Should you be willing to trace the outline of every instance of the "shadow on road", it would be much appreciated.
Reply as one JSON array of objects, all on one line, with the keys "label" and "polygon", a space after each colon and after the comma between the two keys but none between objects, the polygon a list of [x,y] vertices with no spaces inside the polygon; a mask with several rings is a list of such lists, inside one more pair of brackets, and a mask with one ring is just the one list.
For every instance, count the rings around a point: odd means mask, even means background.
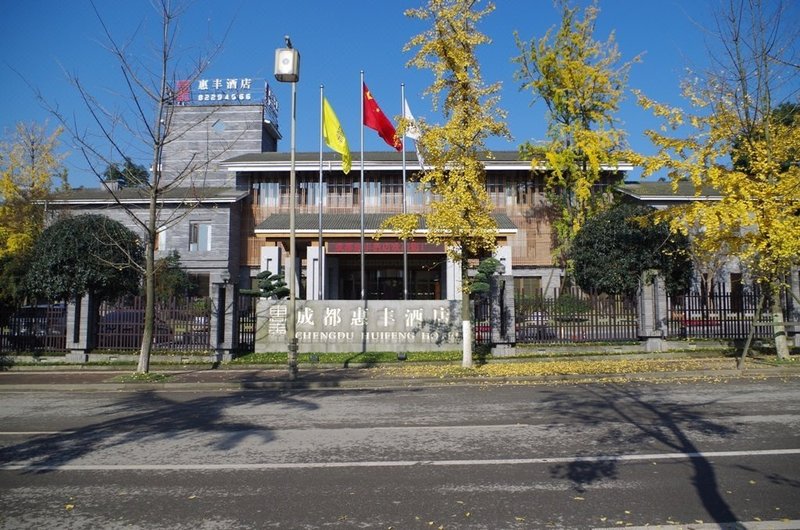
[{"label": "shadow on road", "polygon": [[[619,447],[631,445],[647,446],[655,442],[660,444],[670,452],[686,454],[692,468],[692,485],[708,514],[715,522],[728,523],[738,521],[732,509],[722,496],[714,467],[692,440],[693,435],[712,435],[724,438],[734,435],[736,431],[728,427],[710,421],[704,417],[701,411],[713,402],[693,403],[689,404],[664,402],[631,386],[609,385],[583,387],[584,399],[576,400],[574,394],[570,394],[569,398],[555,395],[546,400],[558,412],[590,425],[610,424],[619,423],[621,428],[610,428],[605,436],[599,442]],[[551,475],[570,480],[577,491],[583,491],[588,485],[605,478],[617,479],[619,460],[612,457],[605,459],[578,459],[568,464],[560,464],[551,468]]]},{"label": "shadow on road", "polygon": [[[0,465],[25,466],[24,473],[48,473],[98,451],[107,451],[132,445],[141,445],[165,440],[176,441],[185,440],[187,444],[195,444],[194,434],[206,433],[211,435],[207,447],[213,451],[225,452],[236,447],[249,437],[256,437],[262,443],[270,443],[274,438],[274,431],[265,425],[231,420],[225,414],[227,408],[275,403],[286,408],[287,412],[315,410],[319,407],[314,401],[302,398],[313,393],[301,390],[292,392],[272,391],[256,392],[252,391],[209,395],[181,401],[183,394],[178,394],[171,400],[169,394],[156,391],[142,391],[123,394],[122,399],[113,401],[102,414],[116,417],[76,429],[43,436],[0,449]],[[315,389],[312,396],[320,397],[331,391]]]}]

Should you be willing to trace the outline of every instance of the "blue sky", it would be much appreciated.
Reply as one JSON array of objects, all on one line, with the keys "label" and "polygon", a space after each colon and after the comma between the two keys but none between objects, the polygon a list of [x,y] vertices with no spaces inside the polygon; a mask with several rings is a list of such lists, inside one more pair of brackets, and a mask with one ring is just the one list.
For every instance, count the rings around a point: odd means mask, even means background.
[{"label": "blue sky", "polygon": [[[400,83],[406,83],[406,97],[414,114],[434,123],[438,120],[424,91],[431,81],[431,73],[405,67],[412,53],[403,51],[404,43],[426,28],[421,22],[404,16],[404,10],[422,5],[423,1],[299,0],[284,2],[245,0],[193,0],[181,18],[177,52],[187,70],[192,59],[222,40],[222,49],[202,78],[246,78],[270,81],[281,104],[279,120],[284,138],[278,148],[289,150],[290,86],[273,81],[274,49],[283,46],[283,34],[288,34],[301,55],[301,79],[298,85],[297,151],[319,151],[319,86],[324,83],[326,96],[335,110],[354,153],[359,150],[360,104],[360,71],[364,70],[366,83],[384,111],[392,117],[401,114]],[[75,74],[105,105],[125,111],[129,103],[116,60],[105,50],[102,28],[89,3],[83,0],[28,0],[24,2],[6,2],[0,20],[0,112],[2,133],[11,132],[17,122],[46,122],[52,130],[56,122],[37,101],[34,90],[73,119],[79,128],[91,131],[95,126],[66,77]],[[679,85],[687,67],[702,67],[706,61],[706,37],[701,26],[710,26],[714,0],[603,0],[595,37],[604,41],[612,30],[625,60],[642,53],[642,62],[632,67],[629,85],[660,101],[679,104]],[[507,113],[513,141],[491,140],[491,149],[515,150],[522,141],[545,139],[545,108],[541,102],[531,106],[532,94],[520,92],[511,58],[519,54],[512,33],[517,30],[523,39],[543,36],[547,29],[559,22],[560,12],[550,0],[497,0],[497,10],[486,18],[480,29],[494,41],[479,51],[485,82],[503,82],[501,106]],[[108,27],[124,42],[131,39],[137,56],[147,61],[157,40],[161,21],[148,0],[95,0]],[[629,93],[619,115],[634,150],[653,152],[642,132],[658,123],[637,106]],[[97,182],[67,136],[63,136],[71,185],[97,186]],[[365,150],[390,150],[374,131],[365,129]],[[155,57],[148,64],[159,66]]]}]

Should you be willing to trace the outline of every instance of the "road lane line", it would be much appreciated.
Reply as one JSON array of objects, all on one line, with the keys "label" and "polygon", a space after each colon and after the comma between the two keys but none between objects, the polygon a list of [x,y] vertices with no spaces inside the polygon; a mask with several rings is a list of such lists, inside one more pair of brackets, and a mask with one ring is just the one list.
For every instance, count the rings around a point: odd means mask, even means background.
[{"label": "road lane line", "polygon": [[800,526],[800,520],[783,520],[779,521],[740,521],[725,523],[695,523],[672,525],[673,524],[663,525],[656,524],[644,526],[606,527],[597,527],[592,530],[618,530],[623,527],[626,530],[797,530]]},{"label": "road lane line", "polygon": [[23,435],[28,436],[51,435],[74,434],[78,431],[0,431],[0,436],[10,436]]},{"label": "road lane line", "polygon": [[259,470],[278,470],[340,468],[412,467],[419,466],[464,466],[553,464],[591,462],[625,462],[679,459],[773,456],[778,455],[800,455],[800,449],[774,449],[768,450],[704,452],[682,453],[610,455],[508,459],[457,460],[419,460],[373,461],[319,462],[193,464],[49,464],[43,465],[34,463],[10,464],[0,464],[0,471],[148,471],[153,470],[170,471]]}]

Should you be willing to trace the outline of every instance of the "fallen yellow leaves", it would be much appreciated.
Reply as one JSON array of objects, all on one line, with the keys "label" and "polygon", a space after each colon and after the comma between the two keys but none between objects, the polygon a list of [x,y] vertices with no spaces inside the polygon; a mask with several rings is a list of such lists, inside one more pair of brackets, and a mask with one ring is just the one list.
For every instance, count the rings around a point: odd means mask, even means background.
[{"label": "fallen yellow leaves", "polygon": [[730,359],[603,359],[597,360],[575,359],[549,361],[495,362],[471,368],[464,368],[458,365],[444,365],[410,364],[386,366],[374,368],[375,376],[446,379],[461,378],[505,378],[509,379],[525,377],[550,376],[613,375],[673,372],[701,372],[711,369],[731,369],[733,365]]}]

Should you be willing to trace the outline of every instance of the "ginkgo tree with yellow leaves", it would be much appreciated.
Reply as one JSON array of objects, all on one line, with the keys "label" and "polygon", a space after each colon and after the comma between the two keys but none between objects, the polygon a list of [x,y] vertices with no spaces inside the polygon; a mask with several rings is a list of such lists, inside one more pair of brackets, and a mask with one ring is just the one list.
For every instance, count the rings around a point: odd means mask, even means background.
[{"label": "ginkgo tree with yellow leaves", "polygon": [[47,135],[44,125],[18,123],[14,132],[0,147],[0,258],[7,257],[25,251],[31,247],[42,230],[44,223],[44,201],[59,181],[62,185],[66,185],[66,174],[62,163],[63,155],[58,152],[60,128]]},{"label": "ginkgo tree with yellow leaves", "polygon": [[677,188],[679,181],[691,181],[699,198],[704,188],[712,187],[720,197],[719,201],[696,201],[664,212],[673,230],[692,236],[694,246],[704,254],[714,255],[723,249],[741,260],[752,279],[766,287],[770,297],[776,350],[779,358],[788,358],[789,352],[780,297],[792,268],[800,263],[800,115],[775,113],[780,102],[781,84],[796,75],[798,69],[778,54],[792,48],[779,40],[791,33],[781,31],[781,6],[771,10],[756,0],[731,3],[728,11],[719,13],[717,30],[724,49],[722,55],[714,58],[718,68],[683,84],[683,93],[690,105],[689,110],[664,105],[638,93],[640,103],[665,121],[661,129],[646,132],[658,151],[655,155],[637,160],[645,167],[645,175],[664,170]]},{"label": "ginkgo tree with yellow leaves", "polygon": [[520,66],[514,78],[521,82],[521,89],[532,92],[535,101],[542,100],[547,108],[547,141],[540,143],[525,142],[520,148],[521,156],[531,160],[532,169],[543,177],[548,199],[553,209],[554,257],[563,268],[571,272],[570,246],[586,220],[607,206],[611,199],[607,186],[621,180],[622,174],[612,170],[629,156],[624,131],[619,127],[615,116],[623,97],[630,67],[638,58],[623,63],[613,32],[604,43],[595,39],[594,35],[599,9],[596,3],[586,7],[582,14],[566,0],[561,0],[561,25],[551,28],[542,38],[525,41],[515,34],[516,41],[521,54],[512,60]]},{"label": "ginkgo tree with yellow leaves", "polygon": [[[481,160],[488,154],[484,141],[493,136],[508,136],[504,113],[498,108],[500,83],[484,84],[476,54],[477,47],[492,42],[477,29],[478,23],[495,9],[491,2],[480,8],[477,0],[428,0],[427,6],[406,11],[406,15],[430,23],[429,29],[415,36],[406,44],[405,51],[416,50],[408,66],[430,70],[435,78],[425,93],[431,95],[434,109],[442,112],[445,122],[439,126],[419,122],[420,136],[418,146],[424,154],[426,170],[419,175],[420,185],[432,195],[433,199],[425,216],[428,242],[444,245],[449,259],[461,265],[463,295],[462,300],[463,366],[472,366],[472,334],[469,303],[470,283],[468,268],[470,260],[492,254],[496,247],[497,225],[491,215],[492,205],[486,187],[485,168]],[[412,237],[419,224],[416,216],[400,215],[390,220],[387,226],[399,232],[401,238]],[[401,124],[400,134],[408,124]]]}]

